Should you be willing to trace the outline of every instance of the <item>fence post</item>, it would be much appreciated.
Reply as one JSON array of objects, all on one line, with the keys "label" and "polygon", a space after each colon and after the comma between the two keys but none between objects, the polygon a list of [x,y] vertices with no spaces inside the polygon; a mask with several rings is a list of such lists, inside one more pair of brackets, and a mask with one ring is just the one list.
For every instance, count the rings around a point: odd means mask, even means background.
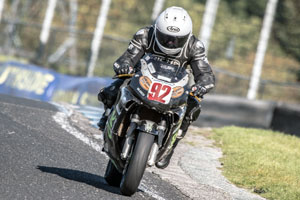
[{"label": "fence post", "polygon": [[48,6],[47,8],[45,17],[43,23],[42,30],[40,36],[40,45],[38,49],[37,50],[35,61],[39,63],[39,61],[43,56],[45,48],[45,44],[46,45],[48,41],[49,35],[50,30],[54,14],[57,1],[58,0],[49,0],[48,2]]},{"label": "fence post", "polygon": [[164,5],[165,0],[155,0],[155,3],[154,4],[152,13],[151,18],[152,22],[154,22],[162,10],[162,9]]},{"label": "fence post", "polygon": [[94,35],[91,46],[91,54],[90,59],[88,65],[87,75],[88,77],[92,77],[94,73],[94,70],[96,63],[100,47],[106,22],[107,16],[110,6],[111,0],[102,0],[102,3],[101,8],[99,11],[98,19],[97,20],[97,24],[96,28],[94,32]]},{"label": "fence post", "polygon": [[267,47],[271,29],[276,9],[276,7],[278,0],[269,0],[266,9],[263,22],[263,26],[261,30],[259,42],[257,49],[251,77],[249,88],[247,96],[248,99],[255,99],[257,95],[257,91],[258,91],[261,73],[265,54]]},{"label": "fence post", "polygon": [[20,2],[20,0],[14,0],[12,3],[11,7],[11,11],[9,17],[10,19],[8,25],[6,26],[6,30],[7,38],[5,42],[5,48],[9,54],[14,54],[15,52],[16,40],[15,41],[17,32],[16,25],[16,21],[18,14],[18,9]]},{"label": "fence post", "polygon": [[78,4],[77,0],[70,0],[69,4],[70,6],[70,14],[69,31],[69,37],[74,39],[74,43],[70,50],[70,68],[73,73],[77,67],[77,52],[76,45],[77,41],[76,34],[76,28],[78,9]]},{"label": "fence post", "polygon": [[0,0],[0,24],[2,19],[2,14],[5,2],[5,0]]},{"label": "fence post", "polygon": [[218,8],[219,2],[219,0],[207,0],[203,17],[202,24],[199,35],[200,40],[203,42],[206,49],[207,54],[208,52],[210,41],[210,39],[216,16]]}]

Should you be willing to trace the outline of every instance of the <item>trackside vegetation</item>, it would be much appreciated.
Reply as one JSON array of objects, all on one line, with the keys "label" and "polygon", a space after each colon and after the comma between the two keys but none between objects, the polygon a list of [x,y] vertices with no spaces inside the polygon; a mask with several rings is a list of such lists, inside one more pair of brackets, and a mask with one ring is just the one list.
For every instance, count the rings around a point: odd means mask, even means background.
[{"label": "trackside vegetation", "polygon": [[231,182],[240,187],[246,188],[268,199],[289,200],[300,200],[300,138],[293,136],[267,130],[243,128],[232,126],[228,127],[213,129],[213,133],[210,137],[215,140],[217,145],[223,150],[223,157],[221,158],[223,175]]}]

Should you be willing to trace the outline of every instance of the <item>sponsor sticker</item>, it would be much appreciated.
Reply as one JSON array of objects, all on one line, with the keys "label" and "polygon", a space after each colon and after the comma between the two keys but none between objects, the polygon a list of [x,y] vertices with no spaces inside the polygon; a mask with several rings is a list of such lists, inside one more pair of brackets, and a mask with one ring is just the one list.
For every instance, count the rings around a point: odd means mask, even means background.
[{"label": "sponsor sticker", "polygon": [[168,26],[167,29],[168,31],[176,33],[180,31],[180,29],[178,27],[174,26]]},{"label": "sponsor sticker", "polygon": [[150,63],[148,64],[148,68],[150,72],[151,74],[152,72],[152,74],[156,72],[156,71],[152,63]]}]

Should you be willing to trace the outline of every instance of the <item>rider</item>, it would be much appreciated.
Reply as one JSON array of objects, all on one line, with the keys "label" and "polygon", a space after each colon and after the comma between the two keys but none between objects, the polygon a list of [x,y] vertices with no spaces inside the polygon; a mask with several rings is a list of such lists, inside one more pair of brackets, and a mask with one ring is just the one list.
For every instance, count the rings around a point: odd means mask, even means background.
[{"label": "rider", "polygon": [[[192,33],[192,21],[188,13],[182,7],[170,7],[161,13],[156,20],[154,25],[141,29],[135,34],[130,42],[129,46],[125,52],[114,64],[114,70],[117,75],[133,73],[136,66],[145,53],[150,53],[161,60],[180,67],[186,67],[190,65],[194,79],[194,83],[191,87],[194,95],[201,97],[208,92],[214,87],[215,81],[214,75],[205,54],[205,49],[202,42],[197,39]],[[187,110],[181,126],[180,131],[174,144],[167,156],[156,164],[157,167],[162,168],[167,167],[173,154],[174,149],[186,133],[190,124],[197,119],[200,113],[201,109],[199,102],[195,98],[191,97],[188,99]],[[119,88],[123,83],[125,79],[118,79],[109,86],[102,89],[98,95],[98,99],[103,102],[106,110],[112,106],[116,100]],[[100,130],[104,130],[107,119],[108,112],[104,112],[104,113],[98,124]]]}]

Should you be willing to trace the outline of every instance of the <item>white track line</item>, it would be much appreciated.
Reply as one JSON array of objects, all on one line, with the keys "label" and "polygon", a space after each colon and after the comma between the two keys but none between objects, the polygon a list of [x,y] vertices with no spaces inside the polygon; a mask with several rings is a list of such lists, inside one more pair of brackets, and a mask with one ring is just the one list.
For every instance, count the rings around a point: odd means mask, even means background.
[{"label": "white track line", "polygon": [[66,114],[61,112],[57,112],[53,117],[54,121],[60,125],[63,129],[83,142],[91,147],[98,152],[105,155],[106,154],[102,152],[102,148],[100,145],[95,142],[91,140],[86,136],[82,133],[80,132],[75,128],[71,126],[68,120],[68,118]]}]

